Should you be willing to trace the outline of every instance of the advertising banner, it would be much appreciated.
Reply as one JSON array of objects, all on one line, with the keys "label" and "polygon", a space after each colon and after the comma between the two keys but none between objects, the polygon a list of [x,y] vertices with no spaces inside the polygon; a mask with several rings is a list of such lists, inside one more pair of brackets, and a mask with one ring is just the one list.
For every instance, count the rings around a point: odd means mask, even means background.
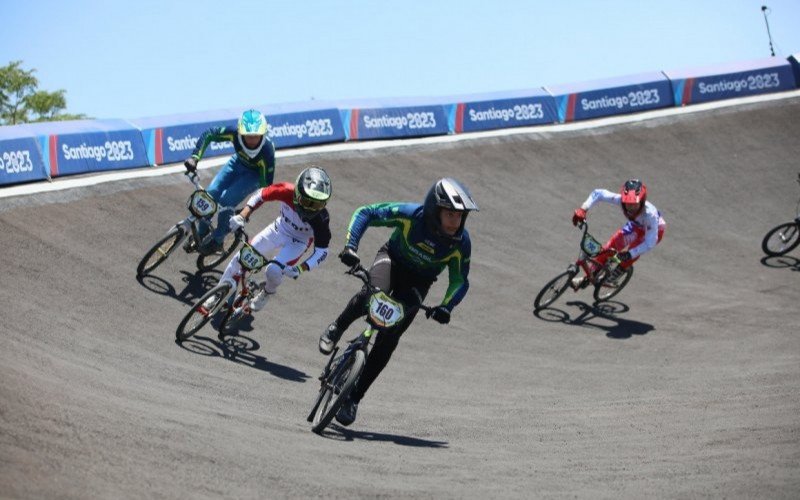
[{"label": "advertising banner", "polygon": [[312,102],[282,105],[269,105],[261,107],[267,118],[268,124],[268,135],[275,145],[276,149],[297,147],[306,145],[336,142],[344,142],[346,135],[339,111],[334,105]]},{"label": "advertising banner", "polygon": [[447,110],[454,114],[452,120],[451,133],[471,132],[475,131],[555,123],[558,119],[556,109],[555,100],[548,92],[541,88],[537,89],[493,93],[477,94],[454,97],[456,104]]},{"label": "advertising banner", "polygon": [[25,124],[16,126],[0,126],[0,186],[32,181],[47,179],[48,173],[43,162],[40,150],[31,130]]},{"label": "advertising banner", "polygon": [[50,177],[147,166],[148,162],[141,134],[139,130],[125,120],[88,120],[34,123],[26,125],[38,141],[44,165]]},{"label": "advertising banner", "polygon": [[617,78],[545,87],[555,98],[559,121],[564,122],[624,114],[658,108],[673,106],[672,88],[668,79],[660,72],[651,72]]},{"label": "advertising banner", "polygon": [[796,85],[791,65],[788,60],[776,58],[767,58],[709,67],[667,71],[663,73],[672,81],[675,105],[679,106],[732,98],[794,89]]},{"label": "advertising banner", "polygon": [[[133,124],[140,128],[150,165],[159,165],[182,162],[190,156],[201,134],[211,127],[236,126],[240,112],[233,110],[217,110],[207,112],[154,117],[131,120]],[[219,143],[211,143],[204,153],[204,158],[234,154],[234,148],[229,141]]]},{"label": "advertising banner", "polygon": [[427,136],[434,135],[446,135],[449,131],[447,116],[444,105],[437,103],[433,104],[429,99],[423,98],[419,99],[407,98],[377,101],[362,101],[350,104],[345,104],[340,106],[342,121],[348,127],[346,131],[347,140],[361,140]]}]

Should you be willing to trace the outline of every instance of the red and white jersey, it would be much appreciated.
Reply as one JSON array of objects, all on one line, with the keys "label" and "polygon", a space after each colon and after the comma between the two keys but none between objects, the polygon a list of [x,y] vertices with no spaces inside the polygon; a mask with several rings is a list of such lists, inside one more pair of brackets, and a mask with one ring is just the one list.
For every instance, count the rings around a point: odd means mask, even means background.
[{"label": "red and white jersey", "polygon": [[[628,222],[625,226],[632,226],[628,229],[636,229],[643,230],[645,235],[642,243],[634,247],[629,250],[633,258],[640,256],[655,247],[658,241],[658,237],[659,227],[665,227],[665,221],[656,207],[648,201],[646,201],[644,210],[633,220]],[[621,195],[604,189],[595,189],[580,207],[587,211],[597,202],[603,202],[621,206]]]},{"label": "red and white jersey", "polygon": [[291,183],[284,182],[271,185],[261,189],[251,196],[246,204],[254,210],[269,201],[276,201],[280,202],[281,215],[274,222],[276,230],[280,233],[297,241],[309,242],[313,241],[315,248],[315,253],[305,261],[311,269],[324,260],[331,237],[329,225],[329,213],[325,207],[307,221],[303,220],[294,209],[293,199],[295,186]]}]

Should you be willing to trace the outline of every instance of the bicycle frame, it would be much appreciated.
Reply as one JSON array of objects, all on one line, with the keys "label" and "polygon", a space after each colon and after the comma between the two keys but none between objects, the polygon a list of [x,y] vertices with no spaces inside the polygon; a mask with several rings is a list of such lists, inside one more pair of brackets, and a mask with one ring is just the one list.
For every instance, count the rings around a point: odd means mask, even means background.
[{"label": "bicycle frame", "polygon": [[[604,279],[607,274],[612,272],[621,264],[621,260],[617,256],[616,250],[612,249],[603,249],[601,243],[588,232],[588,224],[584,222],[580,224],[583,232],[581,240],[580,247],[579,256],[574,265],[582,270],[593,286]],[[603,264],[596,258],[602,255],[610,255]],[[607,273],[600,272],[607,269]]]}]

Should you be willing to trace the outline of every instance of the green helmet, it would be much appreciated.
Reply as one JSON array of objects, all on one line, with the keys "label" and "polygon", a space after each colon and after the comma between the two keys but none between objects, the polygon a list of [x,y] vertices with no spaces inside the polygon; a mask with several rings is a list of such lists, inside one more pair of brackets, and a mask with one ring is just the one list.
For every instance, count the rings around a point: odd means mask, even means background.
[{"label": "green helmet", "polygon": [[325,207],[332,193],[332,186],[331,181],[327,173],[322,168],[316,167],[309,167],[301,172],[295,183],[294,200],[294,208],[304,221],[311,218]]}]

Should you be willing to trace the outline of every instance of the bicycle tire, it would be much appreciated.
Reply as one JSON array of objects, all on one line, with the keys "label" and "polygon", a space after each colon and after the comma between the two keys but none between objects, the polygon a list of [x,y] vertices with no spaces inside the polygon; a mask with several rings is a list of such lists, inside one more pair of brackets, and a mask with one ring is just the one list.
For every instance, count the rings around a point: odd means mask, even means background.
[{"label": "bicycle tire", "polygon": [[[365,354],[363,350],[358,349],[344,361],[349,365],[340,371],[333,383],[324,383],[316,400],[315,409],[312,420],[312,432],[319,434],[329,425],[353,389],[365,365]],[[337,395],[336,387],[340,388]]]},{"label": "bicycle tire", "polygon": [[633,274],[633,266],[632,266],[625,269],[622,275],[618,277],[614,280],[610,280],[606,277],[598,281],[594,288],[593,295],[596,302],[608,301],[622,291],[631,279]]},{"label": "bicycle tire", "polygon": [[537,295],[534,301],[534,310],[537,311],[550,305],[556,301],[566,290],[569,286],[571,281],[577,274],[577,270],[568,270],[561,273],[547,283]]},{"label": "bicycle tire", "polygon": [[[792,221],[778,225],[767,233],[762,242],[762,249],[767,256],[781,256],[796,248],[800,242],[800,225],[796,222]],[[778,246],[772,244],[774,235],[779,237],[774,241]],[[788,239],[786,236],[788,233]]]},{"label": "bicycle tire", "polygon": [[229,233],[224,240],[222,249],[221,251],[205,255],[198,255],[196,263],[197,268],[201,271],[208,271],[213,269],[228,258],[237,248],[241,240],[241,235],[238,233]]},{"label": "bicycle tire", "polygon": [[163,263],[178,246],[185,236],[185,230],[179,225],[172,228],[146,253],[137,266],[137,279],[147,275]]},{"label": "bicycle tire", "polygon": [[[198,331],[210,321],[225,301],[232,287],[230,283],[225,282],[212,288],[198,300],[184,317],[176,330],[176,340],[180,342],[188,339]],[[203,306],[211,297],[217,298],[209,309]]]}]

